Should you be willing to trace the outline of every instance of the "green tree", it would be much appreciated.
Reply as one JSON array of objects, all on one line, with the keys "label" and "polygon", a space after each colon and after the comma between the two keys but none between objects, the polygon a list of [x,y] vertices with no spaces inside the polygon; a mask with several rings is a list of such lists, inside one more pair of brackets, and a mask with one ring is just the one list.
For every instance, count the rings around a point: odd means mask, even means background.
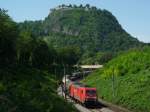
[{"label": "green tree", "polygon": [[17,41],[17,58],[18,64],[26,65],[30,65],[32,62],[32,54],[34,47],[35,49],[36,43],[35,44],[36,40],[35,40],[31,37],[31,33],[30,32],[26,32],[22,31],[20,34],[20,35]]},{"label": "green tree", "polygon": [[70,3],[68,7],[71,8],[72,8],[72,5]]},{"label": "green tree", "polygon": [[79,7],[82,8],[83,8],[83,5],[81,3]]},{"label": "green tree", "polygon": [[79,48],[73,47],[65,47],[63,48],[58,50],[59,59],[61,64],[67,65],[70,66],[74,65],[78,62],[80,54],[80,52]]},{"label": "green tree", "polygon": [[0,66],[3,67],[4,67],[14,64],[16,60],[16,48],[15,43],[16,45],[16,40],[18,36],[17,26],[15,22],[13,22],[11,18],[7,15],[7,11],[2,9],[0,9]]},{"label": "green tree", "polygon": [[32,58],[32,62],[34,67],[41,68],[48,68],[53,62],[53,52],[50,51],[47,45],[44,41],[39,40],[37,44],[37,45],[33,51]]},{"label": "green tree", "polygon": [[88,8],[89,10],[90,6],[89,4],[88,4],[86,4],[86,8]]},{"label": "green tree", "polygon": [[99,63],[104,64],[111,60],[113,57],[113,53],[104,53],[99,59]]}]

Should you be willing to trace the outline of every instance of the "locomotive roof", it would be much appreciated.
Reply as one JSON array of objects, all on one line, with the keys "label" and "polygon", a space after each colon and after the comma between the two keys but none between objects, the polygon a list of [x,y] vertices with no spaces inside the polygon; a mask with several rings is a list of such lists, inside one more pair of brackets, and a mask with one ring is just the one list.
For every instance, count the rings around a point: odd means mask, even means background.
[{"label": "locomotive roof", "polygon": [[78,87],[90,87],[79,82],[74,82],[73,84]]}]

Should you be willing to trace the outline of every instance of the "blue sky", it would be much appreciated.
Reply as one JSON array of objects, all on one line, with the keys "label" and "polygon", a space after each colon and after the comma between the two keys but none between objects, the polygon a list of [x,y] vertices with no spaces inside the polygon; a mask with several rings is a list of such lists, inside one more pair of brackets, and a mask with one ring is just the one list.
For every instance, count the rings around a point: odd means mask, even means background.
[{"label": "blue sky", "polygon": [[137,38],[142,41],[146,42],[150,42],[150,0],[0,0],[0,8],[3,8],[8,10],[9,11],[8,13],[14,20],[18,22],[26,20],[37,20],[44,19],[48,14],[50,9],[55,7],[61,4],[78,4],[76,5],[83,4],[87,4],[87,3],[93,6],[95,6],[102,9],[106,9],[110,11],[117,18],[119,22],[125,30],[133,36]]}]

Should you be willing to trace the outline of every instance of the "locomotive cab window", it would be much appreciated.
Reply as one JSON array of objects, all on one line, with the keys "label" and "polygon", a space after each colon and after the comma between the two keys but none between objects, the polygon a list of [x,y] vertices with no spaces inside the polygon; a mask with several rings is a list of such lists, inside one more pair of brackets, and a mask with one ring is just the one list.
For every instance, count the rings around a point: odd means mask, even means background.
[{"label": "locomotive cab window", "polygon": [[94,90],[86,90],[86,94],[89,95],[93,95],[91,96],[96,95],[96,91]]}]

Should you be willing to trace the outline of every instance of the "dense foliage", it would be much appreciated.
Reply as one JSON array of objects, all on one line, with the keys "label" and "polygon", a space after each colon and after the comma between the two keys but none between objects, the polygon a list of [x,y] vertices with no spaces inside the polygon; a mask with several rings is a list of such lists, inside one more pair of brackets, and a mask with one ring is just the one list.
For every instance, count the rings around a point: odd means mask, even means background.
[{"label": "dense foliage", "polygon": [[20,65],[17,69],[17,67],[12,69],[12,68],[0,70],[0,76],[1,74],[0,81],[0,112],[62,112],[60,111],[69,112],[76,112],[76,110],[70,104],[66,103],[63,99],[58,96],[56,91],[57,85],[53,75],[45,71],[38,70],[33,68],[32,69],[30,68],[20,67]]},{"label": "dense foliage", "polygon": [[0,9],[0,67],[4,67],[15,62],[16,54],[15,50],[16,38],[18,35],[16,28],[17,27],[15,22],[12,21],[11,18],[10,19],[8,15],[7,15],[5,10]]},{"label": "dense foliage", "polygon": [[89,76],[85,81],[88,84],[95,87],[96,86],[98,90],[99,97],[101,97],[105,99],[114,103],[119,104],[132,110],[136,112],[150,112],[150,101],[149,103],[150,93],[149,91],[150,87],[149,88],[150,80],[150,48],[149,47],[139,50],[132,50],[122,54],[115,58],[111,61],[106,64],[103,69],[97,71]]},{"label": "dense foliage", "polygon": [[[42,21],[27,21],[17,24],[7,15],[7,11],[0,9],[0,111],[6,112],[10,111],[23,112],[40,112],[75,111],[73,107],[65,102],[56,95],[56,80],[64,71],[68,73],[70,72],[72,66],[78,63],[82,63],[91,64],[100,63],[102,64],[107,62],[115,56],[114,53],[136,47],[141,47],[143,44],[124,31],[114,16],[109,11],[98,9],[95,7],[90,7],[88,4],[85,6],[68,5],[70,6],[63,5],[51,10],[51,13]],[[148,49],[131,51],[121,55],[108,63],[104,69],[93,75],[96,76],[87,78],[88,83],[97,87],[100,94],[106,99],[127,106],[132,109],[144,111],[150,110],[149,99],[150,95],[148,91],[149,90],[150,58],[149,53],[150,55],[149,47]],[[113,97],[111,86],[112,80],[113,78]],[[55,72],[55,81],[53,75]]]},{"label": "dense foliage", "polygon": [[[46,42],[57,48],[60,48],[66,46],[78,46],[81,50],[83,55],[91,54],[99,52],[116,52],[122,50],[126,50],[130,48],[138,47],[142,45],[141,41],[140,43],[136,38],[134,38],[125,31],[118,22],[117,20],[109,11],[105,10],[98,9],[95,7],[90,7],[89,5],[83,6],[82,5],[78,6],[74,5],[75,6],[69,5],[70,6],[62,5],[58,7],[51,10],[50,14],[42,21],[25,21],[24,23],[20,23],[19,25],[20,29],[26,31],[30,31],[35,35],[41,37],[43,37]],[[85,59],[91,58],[90,55]],[[82,62],[86,62],[88,61],[84,61]]]},{"label": "dense foliage", "polygon": [[[39,38],[35,38],[35,35],[28,31],[19,31],[15,22],[7,15],[7,11],[0,9],[0,112],[58,112],[63,111],[68,112],[76,112],[72,105],[69,104],[62,99],[58,96],[56,90],[58,85],[57,84],[56,79],[52,73],[54,73],[53,69],[56,68],[60,70],[62,67],[57,66],[63,62],[63,66],[64,68],[69,65],[74,65],[78,61],[78,57],[76,51],[72,51],[72,48],[64,48],[63,50],[59,49],[60,53],[56,51],[53,47],[48,46],[46,42]],[[62,57],[58,61],[58,57]],[[55,62],[55,67],[53,66]]]}]

